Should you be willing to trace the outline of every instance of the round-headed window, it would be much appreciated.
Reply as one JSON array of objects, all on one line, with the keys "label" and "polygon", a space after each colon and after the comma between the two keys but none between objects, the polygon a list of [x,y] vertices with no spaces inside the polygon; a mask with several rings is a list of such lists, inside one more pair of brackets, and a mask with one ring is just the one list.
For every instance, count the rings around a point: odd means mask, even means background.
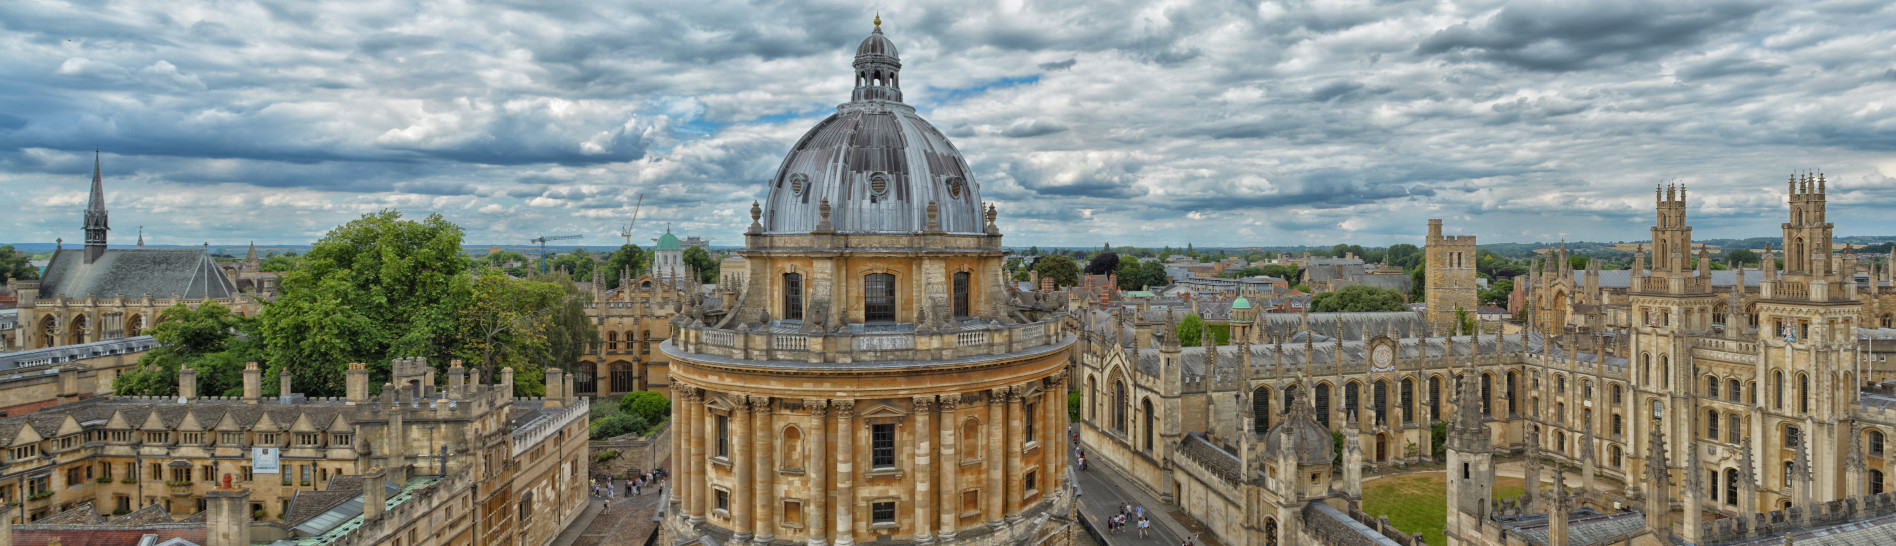
[{"label": "round-headed window", "polygon": [[801,195],[807,184],[807,176],[803,174],[800,173],[792,175],[790,182],[790,190],[793,195]]},{"label": "round-headed window", "polygon": [[877,173],[871,176],[870,183],[871,192],[876,195],[883,195],[888,189],[888,178],[886,174],[881,173]]}]

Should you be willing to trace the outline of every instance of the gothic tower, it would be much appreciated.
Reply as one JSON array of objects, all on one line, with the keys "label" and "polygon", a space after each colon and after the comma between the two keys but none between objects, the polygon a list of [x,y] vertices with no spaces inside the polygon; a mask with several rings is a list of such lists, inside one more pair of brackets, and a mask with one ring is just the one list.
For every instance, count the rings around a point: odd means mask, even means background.
[{"label": "gothic tower", "polygon": [[95,262],[104,252],[107,246],[108,216],[104,201],[100,163],[97,152],[95,152],[95,168],[91,185],[88,206],[84,214],[84,229],[85,233],[84,262],[88,264]]},{"label": "gothic tower", "polygon": [[1424,301],[1431,326],[1439,331],[1454,331],[1456,309],[1463,309],[1472,316],[1478,304],[1476,289],[1476,262],[1477,254],[1476,237],[1472,235],[1446,236],[1442,235],[1442,219],[1430,219],[1425,249],[1426,264]]},{"label": "gothic tower", "polygon": [[1789,219],[1782,225],[1785,265],[1784,272],[1787,276],[1802,275],[1823,277],[1833,273],[1830,262],[1832,243],[1832,224],[1826,221],[1826,181],[1821,173],[1814,178],[1807,174],[1802,177],[1793,177],[1789,183]]},{"label": "gothic tower", "polygon": [[1446,541],[1450,546],[1482,543],[1482,532],[1488,518],[1494,479],[1493,452],[1489,430],[1484,421],[1479,402],[1481,398],[1476,375],[1471,373],[1461,383],[1456,402],[1456,415],[1450,425],[1445,444],[1447,459],[1447,498],[1449,513],[1444,532]]}]

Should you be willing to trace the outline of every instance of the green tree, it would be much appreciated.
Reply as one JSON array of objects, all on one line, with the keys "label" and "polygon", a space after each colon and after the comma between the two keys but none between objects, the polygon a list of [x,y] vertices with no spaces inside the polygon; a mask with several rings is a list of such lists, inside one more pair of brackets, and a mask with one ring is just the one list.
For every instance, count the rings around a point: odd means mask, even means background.
[{"label": "green tree", "polygon": [[703,247],[694,247],[684,249],[682,257],[684,264],[699,273],[699,282],[708,284],[717,282],[719,276],[720,262],[714,259]]},{"label": "green tree", "polygon": [[1176,330],[1181,346],[1199,346],[1206,324],[1199,315],[1192,313],[1185,316],[1177,325]]},{"label": "green tree", "polygon": [[118,375],[113,381],[114,392],[121,395],[169,396],[178,394],[178,371],[186,366],[196,370],[199,394],[207,396],[242,395],[241,374],[245,362],[258,361],[262,356],[261,344],[255,335],[255,322],[237,315],[216,301],[207,301],[195,309],[180,303],[160,313],[160,322],[148,331],[160,345],[141,356],[137,366]]},{"label": "green tree", "polygon": [[1085,272],[1090,275],[1103,275],[1115,272],[1120,262],[1120,258],[1116,253],[1108,252],[1101,252],[1093,257],[1086,267]]},{"label": "green tree", "polygon": [[1506,306],[1514,286],[1514,279],[1502,279],[1491,284],[1489,289],[1482,290],[1479,295],[1481,304],[1500,306]]},{"label": "green tree", "polygon": [[669,419],[671,414],[671,401],[666,397],[656,392],[646,391],[638,391],[626,395],[620,399],[620,412],[640,416],[650,423],[655,424],[661,423]]},{"label": "green tree", "polygon": [[1569,256],[1568,260],[1571,268],[1576,271],[1580,271],[1585,269],[1588,262],[1589,262],[1589,257],[1575,255],[1573,256]]},{"label": "green tree", "polygon": [[1383,258],[1389,265],[1406,270],[1421,265],[1425,258],[1423,250],[1416,245],[1404,243],[1390,246],[1385,250]]},{"label": "green tree", "polygon": [[259,270],[263,272],[286,272],[295,269],[299,261],[298,255],[293,251],[278,254],[274,254],[262,260]]},{"label": "green tree", "polygon": [[458,311],[465,342],[458,355],[470,361],[487,376],[493,376],[500,368],[511,367],[515,372],[515,391],[518,395],[533,396],[544,394],[544,370],[550,356],[548,349],[549,314],[567,294],[553,283],[515,279],[490,269],[472,277],[467,304]]},{"label": "green tree", "polygon": [[1040,274],[1042,278],[1051,278],[1057,287],[1064,287],[1077,285],[1078,281],[1079,268],[1076,262],[1071,258],[1057,254],[1043,257],[1035,261],[1034,270]]},{"label": "green tree", "polygon": [[1394,290],[1364,285],[1352,285],[1336,291],[1316,295],[1312,300],[1311,312],[1366,312],[1403,311],[1408,309],[1404,295]]},{"label": "green tree", "polygon": [[592,294],[580,290],[570,278],[555,273],[532,279],[553,285],[559,289],[561,297],[542,313],[546,322],[545,336],[546,341],[539,364],[543,367],[557,367],[567,370],[576,370],[579,358],[601,342],[597,326],[585,314],[584,306],[591,301]]},{"label": "green tree", "polygon": [[1735,249],[1728,252],[1726,256],[1726,261],[1737,264],[1741,266],[1758,264],[1761,260],[1760,255],[1753,251],[1746,249]]},{"label": "green tree", "polygon": [[1290,284],[1302,283],[1303,270],[1295,266],[1271,264],[1260,267],[1263,275],[1286,280]]},{"label": "green tree", "polygon": [[1226,275],[1231,278],[1244,278],[1267,275],[1262,267],[1250,266]]},{"label": "green tree", "polygon": [[443,364],[458,353],[463,342],[460,311],[469,298],[468,261],[461,253],[463,230],[435,213],[420,221],[404,220],[397,211],[371,213],[332,230],[314,245],[297,269],[283,275],[277,300],[264,308],[259,329],[269,357],[271,379],[286,368],[304,392],[313,396],[342,396],[346,363],[361,362],[371,364],[372,382],[386,379],[391,358],[421,355]]},{"label": "green tree", "polygon": [[558,270],[570,272],[572,279],[579,279],[590,280],[598,262],[590,253],[583,249],[577,249],[572,252],[558,255],[549,262],[549,271]]},{"label": "green tree", "polygon": [[1023,282],[1031,280],[1031,276],[1028,270],[1023,269],[1016,272],[1012,278],[1015,282]]},{"label": "green tree", "polygon": [[1468,335],[1473,334],[1478,326],[1477,317],[1472,314],[1466,309],[1458,306],[1455,312],[1455,318],[1457,326],[1456,335]]},{"label": "green tree", "polygon": [[11,245],[0,246],[0,279],[25,280],[39,279],[39,270],[31,264],[31,256],[23,252],[17,250]]},{"label": "green tree", "polygon": [[647,266],[647,255],[641,248],[633,244],[627,244],[622,246],[609,257],[605,265],[607,281],[607,290],[619,288],[622,274],[629,274],[628,278],[635,278],[644,274]]},{"label": "green tree", "polygon": [[1426,268],[1423,266],[1418,266],[1410,272],[1412,284],[1409,296],[1411,302],[1423,302],[1426,288]]}]

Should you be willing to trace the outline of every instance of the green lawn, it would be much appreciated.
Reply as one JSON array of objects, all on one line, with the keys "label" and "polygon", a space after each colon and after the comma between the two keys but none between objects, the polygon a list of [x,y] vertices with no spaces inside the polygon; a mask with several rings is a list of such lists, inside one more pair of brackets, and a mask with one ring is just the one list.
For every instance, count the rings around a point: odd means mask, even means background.
[{"label": "green lawn", "polygon": [[[1442,532],[1447,515],[1445,475],[1439,471],[1382,478],[1364,484],[1362,510],[1372,516],[1387,515],[1396,528],[1407,533],[1422,533],[1427,544],[1434,545],[1446,544]],[[1494,498],[1505,499],[1520,495],[1524,492],[1523,480],[1516,478],[1496,478]]]}]

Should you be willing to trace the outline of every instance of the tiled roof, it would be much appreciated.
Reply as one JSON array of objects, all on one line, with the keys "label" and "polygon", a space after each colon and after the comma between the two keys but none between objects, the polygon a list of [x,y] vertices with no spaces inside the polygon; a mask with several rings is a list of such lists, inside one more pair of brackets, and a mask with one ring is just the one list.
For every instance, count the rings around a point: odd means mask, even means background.
[{"label": "tiled roof", "polygon": [[44,274],[39,294],[42,299],[57,297],[84,299],[91,296],[106,300],[120,294],[129,299],[145,296],[168,297],[175,294],[188,299],[215,298],[230,298],[237,288],[218,268],[207,252],[198,250],[108,249],[94,263],[84,263],[84,252],[79,250],[60,250],[55,253]]}]

